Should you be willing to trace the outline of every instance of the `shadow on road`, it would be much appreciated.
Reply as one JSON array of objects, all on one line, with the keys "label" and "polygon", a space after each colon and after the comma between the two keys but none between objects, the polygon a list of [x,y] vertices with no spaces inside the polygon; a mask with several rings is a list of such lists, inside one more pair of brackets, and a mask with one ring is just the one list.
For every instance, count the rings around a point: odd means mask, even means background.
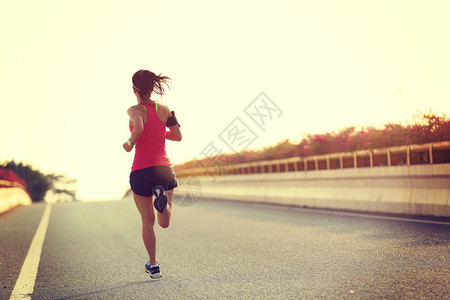
[{"label": "shadow on road", "polygon": [[149,280],[151,279],[143,281],[137,282],[132,282],[124,285],[107,288],[96,291],[89,292],[81,294],[65,297],[61,298],[57,298],[57,299],[62,300],[70,299],[83,298],[90,296],[97,295],[95,294],[107,293],[115,291],[134,286],[142,285],[147,284],[151,284],[151,283],[159,281],[160,280]]}]

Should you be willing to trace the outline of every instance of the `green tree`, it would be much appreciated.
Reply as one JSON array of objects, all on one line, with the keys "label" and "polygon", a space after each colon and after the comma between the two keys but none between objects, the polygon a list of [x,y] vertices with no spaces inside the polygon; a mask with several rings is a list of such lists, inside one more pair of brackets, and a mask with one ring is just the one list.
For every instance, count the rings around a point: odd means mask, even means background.
[{"label": "green tree", "polygon": [[65,195],[69,196],[71,200],[75,200],[76,191],[75,186],[76,180],[71,179],[63,175],[50,174],[46,175],[39,171],[32,168],[31,166],[20,163],[16,164],[13,160],[0,166],[1,168],[13,170],[18,177],[22,178],[25,182],[27,190],[33,202],[40,202],[44,200],[45,196],[49,190],[52,190],[55,195]]},{"label": "green tree", "polygon": [[11,169],[20,177],[25,181],[28,192],[33,202],[39,202],[44,200],[45,195],[51,186],[51,184],[43,173],[33,169],[31,166],[25,165],[21,163],[17,164],[13,161],[1,165],[2,168],[7,169]]},{"label": "green tree", "polygon": [[77,180],[68,177],[64,175],[56,174],[48,174],[47,179],[52,183],[50,189],[53,193],[53,194],[57,199],[57,201],[76,201],[76,189],[75,185],[77,182]]}]

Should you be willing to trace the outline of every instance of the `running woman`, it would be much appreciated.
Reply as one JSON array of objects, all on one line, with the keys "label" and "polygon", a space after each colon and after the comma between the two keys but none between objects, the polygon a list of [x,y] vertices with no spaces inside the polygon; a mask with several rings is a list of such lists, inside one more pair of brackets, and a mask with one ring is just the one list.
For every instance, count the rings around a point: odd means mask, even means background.
[{"label": "running woman", "polygon": [[164,85],[168,86],[170,77],[158,75],[147,70],[139,70],[132,76],[133,90],[138,104],[129,108],[128,113],[130,119],[129,124],[131,136],[122,146],[129,153],[135,146],[135,154],[130,175],[130,184],[136,205],[140,213],[142,221],[142,238],[150,259],[145,265],[145,270],[152,279],[161,278],[160,266],[156,258],[156,236],[154,227],[155,221],[155,208],[157,212],[157,219],[160,226],[165,229],[169,226],[172,210],[173,189],[177,186],[177,180],[170,161],[165,150],[165,140],[181,141],[182,137],[177,120],[173,111],[171,112],[165,104],[155,102],[151,98],[153,93],[160,95],[165,94]]}]

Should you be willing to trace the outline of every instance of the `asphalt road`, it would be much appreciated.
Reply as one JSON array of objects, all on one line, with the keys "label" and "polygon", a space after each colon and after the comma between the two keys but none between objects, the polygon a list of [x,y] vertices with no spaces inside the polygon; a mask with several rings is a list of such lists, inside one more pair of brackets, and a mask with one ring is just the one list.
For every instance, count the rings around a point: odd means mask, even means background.
[{"label": "asphalt road", "polygon": [[[450,226],[332,214],[308,210],[249,204],[208,201],[204,199],[189,207],[175,206],[171,226],[167,229],[157,228],[157,257],[161,264],[163,279],[152,282],[144,271],[144,265],[147,259],[140,232],[140,218],[133,202],[128,200],[86,203],[63,203],[53,205],[43,248],[32,299],[183,299],[187,298],[220,299],[226,298],[239,299],[273,298],[290,299],[450,299]],[[0,299],[9,299],[35,231],[45,208],[45,204],[36,204],[29,207],[21,207],[0,216]]]}]

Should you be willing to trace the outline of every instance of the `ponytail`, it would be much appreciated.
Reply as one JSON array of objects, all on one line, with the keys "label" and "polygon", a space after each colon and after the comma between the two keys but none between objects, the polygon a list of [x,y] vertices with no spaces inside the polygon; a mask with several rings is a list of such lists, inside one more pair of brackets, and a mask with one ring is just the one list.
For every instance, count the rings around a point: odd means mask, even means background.
[{"label": "ponytail", "polygon": [[169,85],[170,79],[168,76],[161,76],[161,74],[158,75],[155,75],[154,83],[153,88],[153,92],[161,96],[165,94],[164,84],[165,85],[170,89],[170,83]]},{"label": "ponytail", "polygon": [[165,94],[164,84],[165,85],[170,88],[169,81],[170,83],[170,78],[166,76],[161,76],[161,74],[157,75],[154,73],[147,70],[139,70],[133,75],[132,79],[133,87],[138,93],[140,97],[143,102],[148,103],[151,99],[151,94],[155,93],[161,96]]}]

